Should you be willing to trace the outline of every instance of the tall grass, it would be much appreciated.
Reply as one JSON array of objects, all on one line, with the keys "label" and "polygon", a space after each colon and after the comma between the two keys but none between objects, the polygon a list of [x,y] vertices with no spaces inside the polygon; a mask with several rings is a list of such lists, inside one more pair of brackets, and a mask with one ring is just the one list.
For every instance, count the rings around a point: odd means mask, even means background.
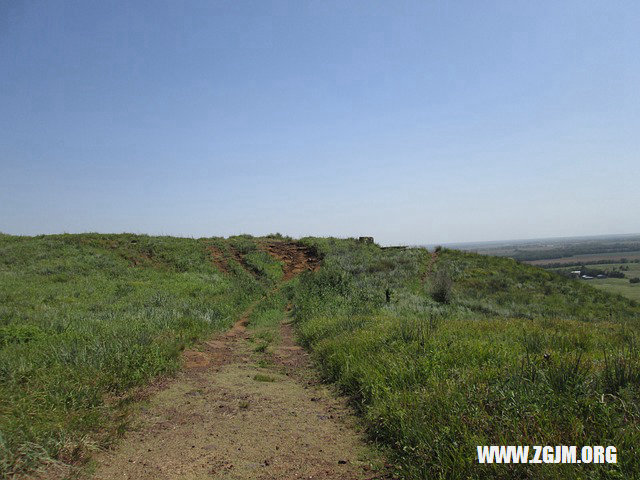
[{"label": "tall grass", "polygon": [[[440,249],[435,266],[425,249],[389,250],[351,240],[305,238],[301,241],[324,260],[322,268],[273,290],[282,277],[282,266],[259,247],[260,240],[244,234],[227,240],[90,234],[31,237],[0,236],[0,477],[30,470],[49,457],[75,462],[97,445],[108,443],[126,424],[126,409],[137,387],[178,367],[181,350],[204,335],[228,327],[247,305],[267,295],[249,318],[257,340],[256,349],[266,349],[276,339],[283,308],[290,301],[301,340],[312,350],[322,372],[352,398],[373,437],[388,446],[399,474],[406,478],[486,479],[491,478],[631,478],[640,475],[640,357],[638,345],[640,307],[623,298],[600,292],[583,283],[514,261]],[[476,444],[576,445],[616,445],[620,453],[617,465],[520,465],[480,466],[475,462]],[[434,295],[446,271],[446,297]],[[223,256],[214,263],[210,255]]]},{"label": "tall grass", "polygon": [[[159,375],[170,373],[178,367],[180,351],[202,336],[228,327],[240,311],[271,288],[278,276],[279,263],[256,254],[256,273],[237,267],[230,275],[218,271],[211,260],[208,245],[226,249],[230,241],[219,239],[186,239],[129,235],[86,234],[32,237],[0,236],[0,477],[30,470],[49,457],[75,462],[97,444],[109,442],[126,421],[125,411],[131,390]],[[242,238],[243,251],[256,252],[254,239]]]},{"label": "tall grass", "polygon": [[[347,240],[305,239],[325,255],[323,270],[303,278],[294,294],[294,313],[303,342],[311,348],[325,376],[353,398],[373,437],[390,447],[400,475],[411,479],[433,478],[472,479],[503,478],[631,478],[640,474],[640,366],[636,342],[640,310],[625,299],[603,293],[581,283],[512,261],[441,249],[431,275],[421,282],[429,257],[425,249],[384,250]],[[617,465],[480,465],[475,461],[476,445],[615,445],[620,453]],[[447,271],[452,282],[448,304],[432,297],[439,271]],[[385,287],[394,291],[392,303],[383,302]]]}]

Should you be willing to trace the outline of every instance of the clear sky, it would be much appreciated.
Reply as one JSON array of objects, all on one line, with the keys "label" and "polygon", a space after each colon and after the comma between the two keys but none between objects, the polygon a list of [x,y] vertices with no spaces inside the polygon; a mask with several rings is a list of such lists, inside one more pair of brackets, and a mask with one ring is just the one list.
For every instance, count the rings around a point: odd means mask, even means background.
[{"label": "clear sky", "polygon": [[19,234],[98,231],[203,236],[277,232],[294,235],[373,236],[383,243],[431,243],[640,232],[640,1],[389,1],[361,2],[299,1],[0,1],[0,232]]}]

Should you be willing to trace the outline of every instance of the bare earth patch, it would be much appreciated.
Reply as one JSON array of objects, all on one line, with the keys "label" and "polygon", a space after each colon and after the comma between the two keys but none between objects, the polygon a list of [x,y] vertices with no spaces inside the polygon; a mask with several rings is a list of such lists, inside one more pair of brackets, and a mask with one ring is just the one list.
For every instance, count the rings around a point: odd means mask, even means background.
[{"label": "bare earth patch", "polygon": [[320,261],[310,249],[310,248],[295,242],[286,242],[279,241],[267,243],[265,247],[268,253],[282,262],[284,267],[284,280],[288,280],[305,271],[311,270],[315,270],[319,267]]}]

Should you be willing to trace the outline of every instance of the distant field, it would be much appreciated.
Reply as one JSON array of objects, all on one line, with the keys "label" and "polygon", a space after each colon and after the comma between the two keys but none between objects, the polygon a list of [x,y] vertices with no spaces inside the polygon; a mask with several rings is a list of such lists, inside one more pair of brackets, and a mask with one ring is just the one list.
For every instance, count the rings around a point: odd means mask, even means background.
[{"label": "distant field", "polygon": [[616,293],[640,302],[640,284],[630,284],[628,279],[603,279],[601,280],[594,280],[593,286],[612,293]]},{"label": "distant field", "polygon": [[630,259],[640,259],[640,235],[633,235],[616,235],[592,237],[558,238],[503,242],[488,242],[469,244],[452,245],[454,248],[486,255],[509,257],[519,261],[539,265],[545,265],[553,263],[591,262],[604,260],[617,261],[623,258]]},{"label": "distant field", "polygon": [[591,262],[605,260],[610,260],[613,262],[618,261],[623,258],[630,260],[640,259],[640,251],[635,251],[633,252],[617,252],[592,254],[576,255],[568,257],[559,258],[543,259],[533,260],[524,262],[534,265],[544,265],[552,263],[561,263],[569,265],[578,265],[584,262]]},{"label": "distant field", "polygon": [[[629,283],[629,279],[635,277],[640,277],[640,263],[613,263],[609,264],[599,264],[593,267],[604,270],[610,270],[621,267],[630,268],[625,273],[626,278],[622,279],[617,278],[613,278],[586,280],[581,280],[595,287],[611,293],[619,294],[636,301],[640,302],[640,283],[634,284]],[[552,269],[555,271],[563,271],[572,270],[577,265],[557,269]]]}]

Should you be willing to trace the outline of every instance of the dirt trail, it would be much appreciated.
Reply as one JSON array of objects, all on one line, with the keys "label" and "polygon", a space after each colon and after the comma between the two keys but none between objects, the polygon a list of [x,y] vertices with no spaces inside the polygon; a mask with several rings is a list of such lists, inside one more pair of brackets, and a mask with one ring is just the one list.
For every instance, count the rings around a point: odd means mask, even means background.
[{"label": "dirt trail", "polygon": [[222,250],[215,246],[208,246],[207,249],[209,251],[210,259],[216,267],[224,273],[231,273],[231,268],[228,262],[228,257],[232,258],[234,260],[248,273],[256,277],[256,273],[247,263],[240,252],[231,247],[228,247],[228,256],[226,256]]},{"label": "dirt trail", "polygon": [[[231,330],[203,344],[201,350],[184,352],[184,370],[156,393],[140,411],[133,428],[115,449],[99,453],[94,460],[94,479],[243,479],[333,479],[340,480],[381,478],[369,469],[371,454],[357,430],[355,420],[343,399],[336,398],[315,377],[306,352],[295,344],[292,326],[283,321],[280,328],[281,342],[273,354],[256,353],[246,326],[253,306],[244,313]],[[285,251],[283,246],[271,246],[270,250],[287,258],[285,272],[287,279],[318,264],[298,248]],[[302,254],[308,260],[298,261]]]},{"label": "dirt trail", "polygon": [[429,261],[427,265],[424,273],[421,279],[421,283],[423,286],[425,282],[428,277],[432,274],[433,268],[438,258],[439,252],[434,250],[430,255]]}]

